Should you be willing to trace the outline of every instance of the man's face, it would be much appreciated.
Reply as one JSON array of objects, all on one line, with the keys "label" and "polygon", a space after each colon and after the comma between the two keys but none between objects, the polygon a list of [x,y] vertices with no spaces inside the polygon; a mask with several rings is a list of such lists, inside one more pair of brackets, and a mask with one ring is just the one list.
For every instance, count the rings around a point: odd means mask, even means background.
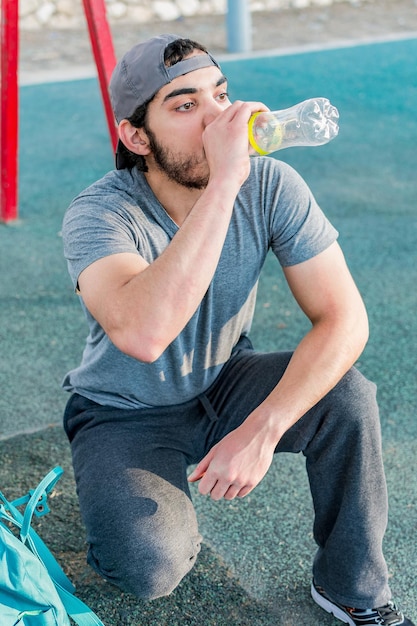
[{"label": "man's face", "polygon": [[204,128],[231,104],[228,98],[226,80],[218,68],[214,66],[196,70],[178,78],[162,88],[149,105],[145,129],[150,143],[151,153],[156,168],[168,178],[186,187],[194,189],[203,189],[208,183],[209,169],[205,154],[202,137]]}]

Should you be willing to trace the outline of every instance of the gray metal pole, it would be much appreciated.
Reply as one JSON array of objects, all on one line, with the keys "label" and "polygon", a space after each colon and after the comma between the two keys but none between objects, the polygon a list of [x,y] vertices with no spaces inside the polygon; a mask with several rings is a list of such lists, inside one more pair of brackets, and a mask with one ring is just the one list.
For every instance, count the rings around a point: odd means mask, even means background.
[{"label": "gray metal pole", "polygon": [[227,27],[227,48],[229,52],[246,52],[251,51],[251,15],[249,5],[249,0],[228,0],[227,15],[226,19]]}]

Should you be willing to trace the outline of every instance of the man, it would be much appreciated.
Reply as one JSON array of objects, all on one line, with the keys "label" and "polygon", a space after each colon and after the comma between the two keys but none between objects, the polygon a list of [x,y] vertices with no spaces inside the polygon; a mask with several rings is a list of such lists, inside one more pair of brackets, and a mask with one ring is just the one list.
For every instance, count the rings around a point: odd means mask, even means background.
[{"label": "man", "polygon": [[[348,624],[412,625],[390,600],[387,569],[381,547],[387,519],[387,495],[382,461],[379,420],[374,386],[352,367],[368,339],[366,310],[337,244],[337,233],[322,213],[305,183],[289,166],[269,158],[248,158],[248,120],[254,112],[267,109],[260,102],[229,102],[226,79],[217,64],[202,45],[167,34],[133,47],[118,64],[111,79],[111,98],[120,134],[115,170],[76,197],[65,216],[63,232],[68,268],[86,314],[90,331],[80,366],[68,374],[63,386],[72,393],[65,414],[65,428],[70,440],[81,510],[87,530],[89,563],[106,579],[141,598],[150,599],[169,594],[194,565],[201,540],[187,482],[200,481],[198,490],[216,500],[244,497],[263,479],[277,451],[305,453],[315,510],[314,536],[319,548],[314,563],[312,596],[320,606]],[[293,353],[256,353],[249,339],[259,274],[269,248],[276,254],[295,298],[311,322],[311,328]],[[197,466],[187,479],[187,467]]]}]

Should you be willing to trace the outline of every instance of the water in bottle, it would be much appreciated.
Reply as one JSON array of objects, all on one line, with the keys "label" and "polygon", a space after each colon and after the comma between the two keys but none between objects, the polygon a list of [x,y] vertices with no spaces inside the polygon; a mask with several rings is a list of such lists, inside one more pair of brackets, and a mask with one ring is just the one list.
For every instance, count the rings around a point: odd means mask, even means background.
[{"label": "water in bottle", "polygon": [[249,121],[249,139],[251,147],[258,154],[265,155],[288,147],[299,146],[316,146],[325,144],[337,136],[339,129],[338,123],[339,115],[338,110],[325,98],[313,98],[304,101],[287,109],[270,112],[259,112],[252,115]]}]

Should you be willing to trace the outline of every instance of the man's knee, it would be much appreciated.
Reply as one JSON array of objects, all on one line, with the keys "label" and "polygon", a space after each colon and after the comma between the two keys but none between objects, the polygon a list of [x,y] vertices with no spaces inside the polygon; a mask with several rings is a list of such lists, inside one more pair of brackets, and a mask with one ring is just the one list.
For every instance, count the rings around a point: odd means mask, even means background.
[{"label": "man's knee", "polygon": [[124,591],[132,594],[139,599],[146,601],[169,595],[177,586],[194,565],[200,548],[199,542],[190,543],[182,548],[176,543],[171,549],[166,546],[149,546],[144,550],[133,547],[123,554],[120,550],[117,554],[117,559],[111,563],[106,563],[106,559],[97,555],[95,550],[90,546],[88,557],[88,562],[104,578]]},{"label": "man's knee", "polygon": [[359,433],[368,431],[372,438],[379,429],[379,413],[376,398],[376,385],[367,379],[355,368],[351,368],[333,389],[313,407],[291,428],[282,437],[276,451],[281,452],[302,452],[313,461],[321,454],[322,447],[329,449],[339,445],[344,446],[349,438],[357,439]]},{"label": "man's knee", "polygon": [[341,380],[323,400],[319,410],[320,418],[319,428],[312,442],[312,447],[316,449],[322,445],[342,456],[346,454],[352,455],[355,449],[359,455],[361,450],[365,453],[365,450],[377,452],[380,448],[381,438],[379,412],[376,397],[376,385],[365,377],[355,368],[351,368]]},{"label": "man's knee", "polygon": [[352,367],[330,393],[329,397],[333,410],[345,417],[349,416],[350,420],[362,422],[364,420],[368,422],[373,419],[379,420],[379,413],[376,398],[376,385],[365,377],[358,369]]},{"label": "man's knee", "polygon": [[158,555],[152,562],[136,563],[136,567],[128,567],[123,573],[118,586],[124,590],[134,595],[139,599],[147,601],[170,595],[176,588],[193,566],[196,560],[197,554],[181,559],[171,559],[165,555]]}]

